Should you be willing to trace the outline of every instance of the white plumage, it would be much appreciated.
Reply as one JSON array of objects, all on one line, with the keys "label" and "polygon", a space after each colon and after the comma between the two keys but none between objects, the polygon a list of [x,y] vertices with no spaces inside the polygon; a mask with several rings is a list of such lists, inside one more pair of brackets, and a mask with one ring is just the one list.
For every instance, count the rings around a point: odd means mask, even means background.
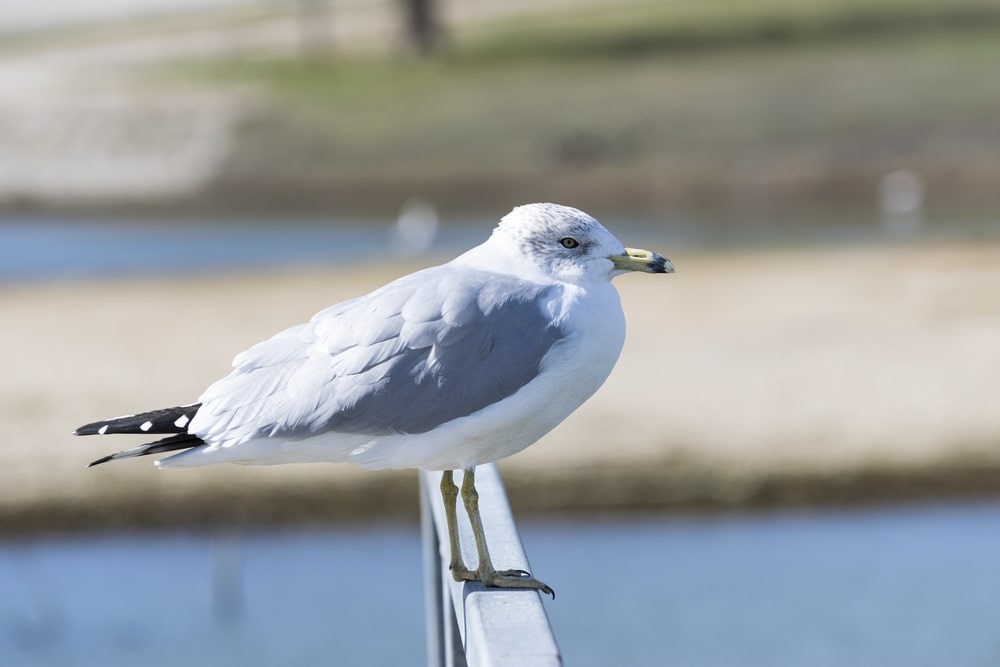
[{"label": "white plumage", "polygon": [[[594,220],[575,210],[546,205],[517,208],[485,243],[446,264],[406,276],[366,296],[335,305],[317,314],[309,323],[293,327],[235,357],[233,373],[211,386],[200,398],[201,405],[188,430],[208,443],[160,462],[161,467],[199,466],[223,461],[266,464],[288,462],[354,462],[370,468],[417,467],[427,469],[465,468],[511,455],[538,440],[584,402],[606,379],[619,355],[625,336],[625,323],[617,293],[609,279],[620,271],[608,257],[626,255],[623,245]],[[467,388],[447,396],[453,405],[427,405],[421,418],[403,419],[399,413],[415,409],[410,397],[428,389],[411,381],[423,371]],[[481,396],[496,374],[513,369],[530,378],[510,395],[491,402]],[[366,430],[337,425],[336,419],[365,400],[372,402],[373,420],[385,425],[382,433],[365,420]],[[481,327],[510,338],[504,353],[481,354],[472,340]],[[576,249],[563,248],[558,242],[570,235],[582,244]],[[389,396],[388,382],[408,382],[406,389]],[[535,324],[535,330],[511,327],[521,323]],[[434,419],[436,412],[455,417],[446,421]],[[445,360],[442,351],[460,350]],[[421,428],[397,428],[418,422]]]},{"label": "white plumage", "polygon": [[184,450],[158,462],[162,468],[192,467],[222,462],[269,464],[300,462],[353,462],[369,468],[416,468],[447,471],[441,483],[453,535],[455,488],[449,471],[466,469],[463,492],[480,548],[481,564],[476,572],[466,569],[453,543],[453,573],[456,578],[481,580],[488,585],[552,590],[532,578],[493,570],[478,521],[473,467],[509,456],[537,441],[591,396],[610,374],[625,340],[625,320],[612,277],[627,271],[672,273],[670,261],[654,252],[628,249],[591,216],[572,208],[545,203],[517,207],[504,218],[487,241],[446,264],[405,276],[370,294],[326,308],[306,323],[294,326],[236,356],[231,373],[207,388],[197,403],[85,425],[76,432],[82,435],[131,432],[172,433],[176,435],[96,461]]}]

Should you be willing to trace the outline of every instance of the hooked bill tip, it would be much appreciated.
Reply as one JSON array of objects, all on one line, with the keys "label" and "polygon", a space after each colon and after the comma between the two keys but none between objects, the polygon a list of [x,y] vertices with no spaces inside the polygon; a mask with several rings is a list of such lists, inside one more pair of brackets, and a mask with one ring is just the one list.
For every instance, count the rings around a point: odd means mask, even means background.
[{"label": "hooked bill tip", "polygon": [[672,262],[667,258],[658,254],[653,262],[652,268],[654,273],[675,273],[675,268]]}]

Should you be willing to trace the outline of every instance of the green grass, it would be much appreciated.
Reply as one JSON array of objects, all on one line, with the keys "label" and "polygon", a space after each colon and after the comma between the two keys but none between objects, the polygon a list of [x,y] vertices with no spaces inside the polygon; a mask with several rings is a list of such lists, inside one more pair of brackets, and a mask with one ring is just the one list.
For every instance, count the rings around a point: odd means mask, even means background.
[{"label": "green grass", "polygon": [[503,60],[520,55],[558,57],[626,57],[657,52],[677,53],[762,46],[814,44],[825,41],[845,42],[869,37],[972,29],[1000,21],[1000,6],[991,0],[960,0],[943,4],[937,0],[695,0],[634,0],[609,7],[519,18],[471,32],[472,50],[482,55],[495,55]]},{"label": "green grass", "polygon": [[205,64],[194,75],[218,82],[253,83],[270,91],[276,111],[248,127],[242,158],[275,179],[267,165],[297,165],[318,181],[384,184],[391,188],[473,183],[580,183],[586,192],[596,183],[665,192],[711,192],[720,181],[728,188],[816,187],[824,182],[849,183],[902,165],[934,175],[994,166],[999,150],[1000,87],[995,70],[1000,58],[1000,10],[974,0],[946,5],[918,0],[890,0],[879,3],[810,1],[628,3],[622,9],[581,11],[505,22],[457,34],[440,56],[424,61],[390,57],[262,60]]}]

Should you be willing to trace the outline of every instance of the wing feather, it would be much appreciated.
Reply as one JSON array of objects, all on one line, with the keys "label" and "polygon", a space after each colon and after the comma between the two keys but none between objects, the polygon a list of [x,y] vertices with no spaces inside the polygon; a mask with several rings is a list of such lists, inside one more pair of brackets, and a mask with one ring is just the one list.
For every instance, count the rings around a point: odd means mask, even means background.
[{"label": "wing feather", "polygon": [[448,264],[405,277],[369,295],[324,310],[307,323],[287,330],[237,356],[232,374],[212,385],[201,398],[203,404],[190,429],[208,442],[232,445],[257,437],[270,436],[297,439],[328,432],[376,435],[425,432],[443,423],[477,411],[516,392],[536,375],[543,356],[564,334],[550,319],[548,302],[557,297],[557,286],[539,285],[483,271],[463,270],[460,280]]}]

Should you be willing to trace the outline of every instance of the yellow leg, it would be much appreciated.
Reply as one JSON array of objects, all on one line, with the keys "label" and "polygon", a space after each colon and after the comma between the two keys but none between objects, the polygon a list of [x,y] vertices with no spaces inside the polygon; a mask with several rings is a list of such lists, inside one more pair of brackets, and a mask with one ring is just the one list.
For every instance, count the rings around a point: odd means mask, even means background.
[{"label": "yellow leg", "polygon": [[458,535],[457,516],[457,501],[459,489],[455,484],[453,478],[453,471],[447,470],[442,473],[440,487],[445,511],[448,530],[451,556],[449,568],[456,580],[456,581],[469,580],[468,572],[470,572],[464,563]]},{"label": "yellow leg", "polygon": [[481,581],[486,587],[519,588],[539,590],[554,597],[554,591],[547,585],[531,577],[529,573],[522,570],[495,570],[490,557],[478,505],[479,496],[475,486],[475,478],[474,467],[465,471],[461,489],[461,493],[475,538],[479,560],[479,565],[476,571],[468,569],[464,564],[459,543],[457,528],[457,501],[458,489],[454,483],[452,471],[445,471],[442,476],[441,486],[449,532],[449,539],[451,550],[451,571],[455,581]]}]

